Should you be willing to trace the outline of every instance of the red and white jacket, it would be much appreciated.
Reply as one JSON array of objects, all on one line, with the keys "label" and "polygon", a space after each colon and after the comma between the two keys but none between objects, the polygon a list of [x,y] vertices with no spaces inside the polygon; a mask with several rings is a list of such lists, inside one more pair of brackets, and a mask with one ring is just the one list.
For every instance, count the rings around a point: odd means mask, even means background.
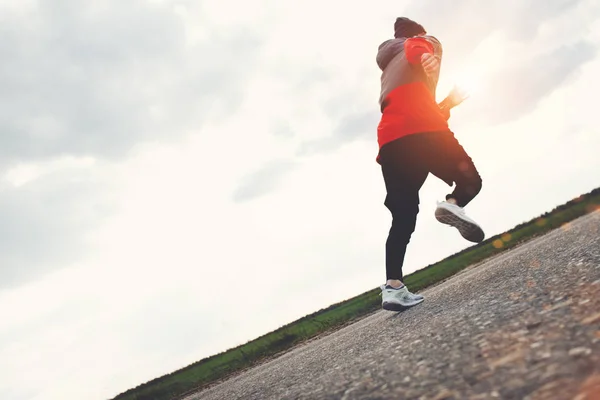
[{"label": "red and white jacket", "polygon": [[409,38],[402,38],[387,40],[379,46],[376,62],[382,71],[381,80],[381,93],[379,99],[382,115],[378,128],[378,141],[379,149],[389,142],[408,135],[418,133],[449,130],[448,123],[449,113],[442,111],[436,101],[436,89],[439,77],[439,70],[432,74],[426,75],[421,65],[421,56],[426,53],[434,54],[441,62],[442,54],[442,47],[440,43],[435,37],[426,35]]}]

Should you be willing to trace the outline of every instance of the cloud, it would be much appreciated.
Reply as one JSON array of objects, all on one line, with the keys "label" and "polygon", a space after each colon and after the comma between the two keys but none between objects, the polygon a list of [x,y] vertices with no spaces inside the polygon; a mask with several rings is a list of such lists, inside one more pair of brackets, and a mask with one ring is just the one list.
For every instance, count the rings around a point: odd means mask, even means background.
[{"label": "cloud", "polygon": [[[579,8],[583,2],[558,0],[546,2],[539,0],[526,4],[518,1],[483,3],[471,0],[458,3],[411,2],[402,13],[422,22],[431,33],[441,39],[446,51],[438,94],[439,99],[446,94],[442,92],[461,75],[479,69],[490,83],[483,89],[491,95],[471,106],[473,117],[471,122],[500,123],[516,118],[533,109],[541,99],[575,72],[580,65],[594,57],[593,48],[573,35],[554,42],[548,39],[546,31],[562,33],[561,29],[574,33],[583,33],[590,21],[584,20],[579,27],[557,23],[564,19],[581,21]],[[353,80],[351,85],[339,86],[335,84],[336,76],[323,71],[322,76],[329,76],[329,87],[338,87],[322,97],[323,112],[336,123],[331,130],[324,132],[318,137],[300,141],[296,154],[302,156],[322,152],[332,152],[355,140],[375,140],[379,113],[376,89],[379,71],[374,63],[374,53],[379,42],[372,42],[373,59],[353,60],[356,64],[351,75],[345,77]],[[389,27],[393,25],[394,17],[389,19]],[[556,25],[554,30],[545,23]],[[459,20],[461,29],[455,28]],[[494,60],[495,65],[490,65],[490,60]],[[365,93],[369,93],[371,97],[365,97]]]},{"label": "cloud", "polygon": [[78,163],[67,160],[61,160],[54,165],[25,166],[9,170],[0,186],[0,290],[10,288],[34,279],[40,279],[42,275],[52,270],[64,267],[77,260],[88,251],[85,234],[90,231],[100,219],[110,214],[111,210],[110,196],[102,196],[103,191],[110,192],[110,185],[99,176],[92,171],[93,163]]},{"label": "cloud", "polygon": [[[182,140],[190,131],[199,132],[206,122],[234,113],[241,103],[247,78],[255,68],[262,40],[260,31],[250,31],[242,24],[223,30],[198,29],[190,34],[189,10],[166,3],[128,1],[97,4],[75,1],[23,3],[22,7],[2,8],[0,19],[4,32],[0,37],[0,51],[3,61],[0,71],[0,237],[0,289],[18,285],[74,262],[89,251],[84,235],[111,212],[112,193],[108,178],[98,172],[110,170],[110,165],[103,162],[119,162],[145,142],[168,144]],[[74,159],[94,159],[96,164],[83,168],[62,163]],[[41,175],[31,180],[29,175]]]},{"label": "cloud", "polygon": [[[8,11],[2,20],[3,31],[0,46],[4,61],[0,75],[0,166],[17,161],[27,161],[63,155],[90,155],[113,158],[122,157],[137,143],[154,140],[169,141],[179,138],[189,129],[197,129],[209,115],[234,112],[242,96],[244,83],[255,66],[257,50],[262,40],[257,32],[249,31],[243,25],[223,31],[206,32],[205,39],[190,41],[184,21],[170,4],[127,1],[104,2],[101,6],[77,1],[39,2],[39,8],[31,8],[26,12]],[[243,60],[244,68],[239,68],[239,60]]]},{"label": "cloud", "polygon": [[[348,113],[337,118],[339,121],[331,133],[319,139],[312,140],[303,142],[299,147],[297,153],[299,155],[308,155],[323,152],[331,152],[336,150],[348,143],[358,140],[376,140],[377,125],[379,121],[380,115],[378,110],[371,110],[366,112]],[[376,148],[373,149],[375,155]]]},{"label": "cloud", "polygon": [[507,33],[510,40],[522,42],[531,42],[537,36],[539,28],[547,21],[575,10],[585,0],[533,0],[526,2],[515,0],[480,2],[476,0],[466,0],[459,2],[446,2],[442,3],[434,0],[410,2],[404,14],[422,23],[429,33],[442,39],[442,43],[461,43],[457,47],[467,53],[473,50],[482,39],[496,31],[503,31]]},{"label": "cloud", "polygon": [[287,174],[297,167],[297,163],[285,159],[268,162],[256,171],[246,176],[238,185],[233,194],[233,200],[236,202],[243,202],[255,199],[265,195],[274,190]]},{"label": "cloud", "polygon": [[475,104],[472,110],[476,120],[492,125],[510,121],[518,118],[532,111],[538,106],[539,102],[565,83],[565,81],[574,76],[586,62],[593,60],[597,52],[596,47],[585,41],[580,41],[573,44],[562,46],[549,52],[537,55],[531,59],[498,71],[488,79],[488,84],[485,89],[490,95]]}]

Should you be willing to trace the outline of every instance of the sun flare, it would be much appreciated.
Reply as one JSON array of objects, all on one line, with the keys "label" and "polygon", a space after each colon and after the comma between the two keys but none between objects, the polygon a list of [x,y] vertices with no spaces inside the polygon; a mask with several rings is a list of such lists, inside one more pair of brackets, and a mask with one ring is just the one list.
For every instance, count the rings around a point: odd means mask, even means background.
[{"label": "sun flare", "polygon": [[473,96],[475,94],[479,93],[481,86],[481,76],[473,71],[466,71],[457,76],[455,80],[455,85],[460,91],[464,93],[469,97]]}]

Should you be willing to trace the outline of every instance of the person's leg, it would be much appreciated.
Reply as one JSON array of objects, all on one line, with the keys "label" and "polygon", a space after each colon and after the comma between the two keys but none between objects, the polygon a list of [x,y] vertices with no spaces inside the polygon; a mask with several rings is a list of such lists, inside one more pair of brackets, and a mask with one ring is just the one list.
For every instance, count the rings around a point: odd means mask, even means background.
[{"label": "person's leg", "polygon": [[387,200],[385,204],[392,214],[392,222],[385,245],[386,265],[386,281],[390,286],[397,287],[402,285],[403,277],[402,269],[408,244],[416,226],[417,215],[419,211],[418,190],[406,187],[403,192],[393,192],[397,189],[391,189],[393,199]]},{"label": "person's leg", "polygon": [[449,185],[456,184],[454,191],[446,196],[446,202],[439,203],[436,212],[436,218],[441,222],[456,227],[465,239],[475,242],[481,242],[485,236],[479,225],[465,214],[463,208],[475,198],[482,188],[482,180],[471,158],[451,132],[439,132],[428,135],[430,148],[432,152],[430,162],[428,166],[431,173],[443,180]]},{"label": "person's leg", "polygon": [[468,204],[478,195],[482,188],[482,180],[472,160],[462,147],[457,141],[456,155],[458,160],[458,168],[454,175],[454,181],[456,186],[453,192],[446,196],[446,200],[455,204],[462,208],[463,208]]},{"label": "person's leg", "polygon": [[381,149],[380,157],[385,185],[387,194],[384,204],[390,211],[392,215],[392,222],[386,242],[386,276],[387,284],[393,287],[398,287],[402,285],[403,276],[402,269],[407,247],[416,225],[417,215],[419,211],[419,191],[429,174],[422,164],[424,145],[423,141],[418,134],[404,137],[386,145]]},{"label": "person's leg", "polygon": [[379,154],[387,193],[384,203],[392,215],[392,222],[386,243],[386,284],[381,286],[382,292],[382,308],[391,311],[399,311],[416,305],[424,301],[423,296],[411,293],[403,283],[403,276],[402,269],[408,243],[415,228],[417,216],[419,209],[419,191],[429,173],[423,167],[421,154],[424,150],[423,141],[418,134],[409,136],[397,140],[384,146]]},{"label": "person's leg", "polygon": [[432,153],[428,165],[430,172],[450,185],[456,184],[454,191],[446,196],[446,199],[462,208],[471,202],[481,190],[482,186],[482,180],[471,158],[455,137],[453,133],[449,131],[447,132],[438,132],[427,135],[430,148]]}]

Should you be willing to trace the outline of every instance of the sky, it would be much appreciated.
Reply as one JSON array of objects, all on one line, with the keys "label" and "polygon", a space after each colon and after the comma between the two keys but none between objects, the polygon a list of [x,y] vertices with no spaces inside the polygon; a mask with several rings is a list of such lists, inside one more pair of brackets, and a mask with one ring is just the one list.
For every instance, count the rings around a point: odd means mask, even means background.
[{"label": "sky", "polygon": [[[407,1],[350,2],[338,0],[198,0],[0,0],[0,321],[0,398],[5,400],[108,399],[132,387],[252,339],[317,310],[377,287],[385,280],[384,245],[391,219],[383,203],[386,191],[375,156],[380,72],[374,60],[380,43],[392,37],[395,17],[404,15],[420,22],[444,47],[438,101],[457,83],[471,90],[471,98],[454,110],[449,125],[473,159],[483,179],[482,193],[465,209],[491,237],[599,186],[600,146],[595,105],[600,87],[600,5],[597,0]],[[472,245],[451,228],[438,224],[432,213],[451,188],[431,175],[423,187],[418,224],[406,256],[405,275]]]}]

